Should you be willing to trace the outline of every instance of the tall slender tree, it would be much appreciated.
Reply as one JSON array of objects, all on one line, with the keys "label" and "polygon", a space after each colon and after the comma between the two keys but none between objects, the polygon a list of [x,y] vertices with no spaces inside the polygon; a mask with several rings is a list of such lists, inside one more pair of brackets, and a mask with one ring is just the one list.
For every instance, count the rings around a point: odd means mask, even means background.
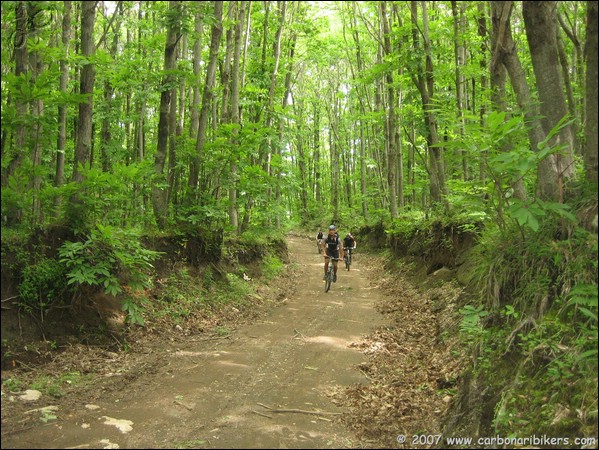
[{"label": "tall slender tree", "polygon": [[585,127],[584,131],[585,143],[583,152],[585,165],[585,172],[587,180],[596,186],[597,184],[598,170],[597,154],[598,144],[598,88],[597,84],[598,76],[598,23],[597,19],[598,5],[596,2],[586,1],[587,15],[585,49],[586,66],[585,94]]},{"label": "tall slender tree", "polygon": [[95,54],[94,31],[96,8],[96,2],[81,1],[81,53],[84,61],[80,73],[79,93],[85,99],[79,103],[77,123],[76,142],[74,155],[72,181],[79,185],[80,189],[70,197],[68,206],[67,219],[73,228],[86,227],[89,216],[85,203],[85,195],[81,188],[85,177],[84,172],[90,168],[91,155],[93,140],[92,128],[93,106],[93,97],[95,81],[95,66],[92,60]]},{"label": "tall slender tree", "polygon": [[[506,87],[508,73],[518,102],[530,124],[529,138],[532,145],[536,148],[541,140],[541,135],[538,120],[536,116],[537,107],[533,103],[523,68],[520,62],[515,44],[512,38],[510,20],[512,13],[513,5],[512,1],[492,1],[491,6],[493,27],[491,40],[493,52],[491,62],[490,73],[492,94],[491,99],[495,110],[504,112],[508,111]],[[508,180],[516,198],[523,200],[527,198],[527,194],[522,177],[518,176],[514,179]],[[499,190],[499,209],[501,212],[504,193],[502,183],[495,187]],[[501,150],[505,152],[509,151],[511,146],[507,141]]]},{"label": "tall slender tree", "polygon": [[152,188],[152,203],[155,217],[158,227],[162,229],[166,226],[168,207],[168,185],[164,171],[167,156],[169,136],[171,130],[169,126],[171,117],[173,113],[171,109],[171,102],[175,103],[177,99],[173,98],[174,70],[176,66],[176,48],[181,35],[181,24],[182,6],[181,1],[169,1],[168,20],[169,24],[164,54],[164,73],[162,81],[160,103],[157,143],[157,147],[154,159],[154,180]]},{"label": "tall slender tree", "polygon": [[[69,0],[64,1],[62,24],[62,43],[64,56],[60,60],[60,72],[59,91],[65,96],[68,90],[69,72],[69,66],[68,62],[70,49],[71,31],[71,18],[72,2]],[[58,187],[63,185],[65,180],[65,155],[67,140],[67,105],[61,102],[58,106],[58,125],[57,142],[56,165],[54,184]],[[58,195],[55,198],[55,208],[54,215],[58,217],[58,212],[62,202],[62,197]]]},{"label": "tall slender tree", "polygon": [[537,2],[523,2],[522,7],[527,39],[530,51],[540,105],[541,123],[544,136],[548,139],[547,145],[556,147],[557,151],[542,159],[538,168],[538,181],[537,188],[541,199],[562,202],[564,182],[575,177],[574,155],[574,138],[570,124],[564,124],[556,133],[552,135],[555,128],[559,126],[560,122],[569,117],[565,97],[564,83],[560,69],[558,48],[556,36],[556,27],[557,19],[555,13],[557,2],[553,1],[541,1]]},{"label": "tall slender tree", "polygon": [[[434,78],[431,45],[429,34],[428,15],[425,2],[411,1],[412,32],[413,42],[416,54],[424,53],[424,63],[418,62],[418,72],[411,74],[413,80],[417,87],[420,94],[427,134],[426,136],[429,159],[428,170],[430,177],[430,192],[432,203],[439,203],[444,202],[447,208],[446,199],[447,190],[444,171],[443,154],[439,139],[437,118],[434,108]],[[419,23],[419,8],[422,13],[422,24]],[[420,50],[422,41],[422,51]]]},{"label": "tall slender tree", "polygon": [[[207,179],[205,171],[205,147],[208,136],[208,121],[214,98],[214,92],[219,51],[223,29],[222,19],[223,13],[223,2],[219,1],[213,1],[213,22],[211,32],[210,52],[204,85],[200,113],[198,119],[198,127],[195,150],[191,164],[188,184],[190,190],[188,198],[188,203],[195,204],[200,195],[206,194],[207,186]],[[200,176],[201,174],[202,185],[200,186]]]},{"label": "tall slender tree", "polygon": [[239,221],[239,215],[237,201],[238,179],[238,161],[239,155],[237,150],[239,145],[239,131],[241,127],[240,94],[240,84],[242,77],[240,70],[240,63],[244,25],[244,21],[248,4],[246,1],[240,1],[236,13],[234,31],[234,46],[232,66],[230,115],[232,125],[233,125],[231,138],[232,150],[230,156],[229,206],[229,224],[240,232]]},{"label": "tall slender tree", "polygon": [[[385,140],[387,152],[387,185],[391,218],[395,220],[398,216],[396,183],[397,169],[396,116],[395,107],[396,103],[395,92],[395,87],[393,77],[393,71],[390,66],[386,71],[387,109],[387,114],[385,132]],[[387,11],[387,2],[382,0],[379,4],[379,14],[381,26],[381,36],[383,44],[383,53],[385,59],[390,59],[392,55],[391,41],[389,19]]]}]

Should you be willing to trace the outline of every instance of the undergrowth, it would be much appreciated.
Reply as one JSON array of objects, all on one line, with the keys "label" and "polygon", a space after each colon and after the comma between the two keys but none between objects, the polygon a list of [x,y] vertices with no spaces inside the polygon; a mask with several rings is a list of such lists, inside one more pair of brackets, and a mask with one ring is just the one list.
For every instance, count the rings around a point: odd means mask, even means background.
[{"label": "undergrowth", "polygon": [[471,256],[475,261],[474,283],[479,293],[480,303],[464,305],[460,311],[462,315],[461,332],[473,355],[473,375],[490,387],[488,397],[495,406],[489,422],[483,425],[486,432],[508,437],[540,435],[576,438],[597,435],[597,265],[597,235],[576,226],[564,231],[561,223],[547,223],[538,231],[524,233],[487,227]]},{"label": "undergrowth", "polygon": [[282,239],[255,232],[248,232],[225,241],[224,248],[225,260],[220,264],[210,264],[194,270],[184,264],[179,264],[172,269],[166,278],[159,279],[153,303],[143,314],[148,321],[170,321],[180,325],[193,320],[199,316],[209,320],[217,310],[228,308],[240,311],[248,308],[260,298],[255,293],[257,286],[274,278],[283,270],[284,264],[280,255],[287,255],[287,245]]}]

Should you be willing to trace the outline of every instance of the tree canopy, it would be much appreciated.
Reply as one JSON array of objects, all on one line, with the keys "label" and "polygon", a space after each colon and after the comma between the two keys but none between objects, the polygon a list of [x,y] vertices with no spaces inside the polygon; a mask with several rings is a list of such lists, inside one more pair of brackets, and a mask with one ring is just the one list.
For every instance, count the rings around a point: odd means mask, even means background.
[{"label": "tree canopy", "polygon": [[279,225],[290,220],[304,225],[332,221],[354,226],[397,218],[406,211],[479,214],[499,223],[513,220],[534,230],[545,212],[568,215],[568,185],[586,181],[596,184],[597,103],[590,101],[597,90],[596,8],[592,2],[244,2],[127,1],[109,2],[15,2],[2,2],[2,213],[4,225],[41,225],[60,221],[82,230],[98,222],[114,226],[165,229],[187,224],[242,231],[252,226]]}]

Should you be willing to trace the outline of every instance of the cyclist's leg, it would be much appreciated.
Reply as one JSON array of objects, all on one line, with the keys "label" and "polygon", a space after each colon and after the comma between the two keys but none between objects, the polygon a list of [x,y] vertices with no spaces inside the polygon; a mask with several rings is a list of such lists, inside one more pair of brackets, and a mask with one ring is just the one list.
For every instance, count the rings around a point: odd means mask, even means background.
[{"label": "cyclist's leg", "polygon": [[334,281],[336,281],[337,272],[338,266],[339,250],[335,250],[333,251],[332,252],[332,258],[336,258],[333,260],[334,274]]}]

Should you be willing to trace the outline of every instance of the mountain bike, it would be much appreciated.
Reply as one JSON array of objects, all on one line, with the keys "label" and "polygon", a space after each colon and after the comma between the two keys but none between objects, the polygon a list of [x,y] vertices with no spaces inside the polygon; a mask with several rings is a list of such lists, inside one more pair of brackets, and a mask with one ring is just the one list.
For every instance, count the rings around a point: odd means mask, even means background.
[{"label": "mountain bike", "polygon": [[317,250],[319,254],[321,254],[323,249],[322,250],[324,239],[317,239]]},{"label": "mountain bike", "polygon": [[334,273],[334,265],[333,261],[339,260],[339,258],[333,258],[327,255],[323,256],[330,259],[330,260],[327,272],[325,276],[325,280],[324,291],[325,293],[329,291],[332,281],[333,283]]},{"label": "mountain bike", "polygon": [[344,260],[346,268],[349,272],[352,261],[352,253],[353,247],[344,247]]}]

